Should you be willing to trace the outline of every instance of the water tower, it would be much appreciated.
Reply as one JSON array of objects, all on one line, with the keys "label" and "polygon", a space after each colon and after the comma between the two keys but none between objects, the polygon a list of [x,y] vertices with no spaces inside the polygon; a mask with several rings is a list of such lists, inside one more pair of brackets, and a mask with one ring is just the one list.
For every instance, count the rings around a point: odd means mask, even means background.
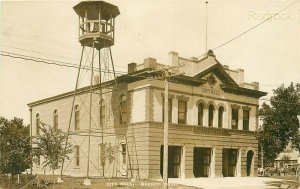
[{"label": "water tower", "polygon": [[115,30],[115,19],[120,13],[118,7],[103,1],[82,1],[73,8],[79,17],[79,41],[82,46],[86,46],[98,49],[106,48],[111,46],[114,44]]},{"label": "water tower", "polygon": [[[78,69],[77,78],[74,93],[72,106],[68,129],[68,138],[65,146],[67,146],[68,140],[70,135],[76,135],[76,131],[72,133],[76,127],[76,121],[71,122],[76,118],[76,112],[73,110],[76,109],[75,102],[76,96],[79,96],[78,88],[83,77],[89,74],[90,78],[89,95],[90,95],[89,102],[89,108],[86,108],[89,115],[89,124],[86,130],[88,136],[87,153],[87,169],[86,178],[84,181],[84,185],[91,185],[91,182],[89,178],[90,171],[91,133],[93,133],[92,126],[92,105],[94,89],[95,84],[101,87],[101,83],[113,79],[104,74],[110,74],[110,77],[115,77],[113,61],[110,47],[114,45],[115,33],[115,19],[120,13],[118,7],[109,3],[102,1],[83,1],[73,7],[79,18],[78,33],[79,31],[79,41],[82,47],[80,63]],[[62,183],[62,177],[64,169],[64,162],[61,168],[61,178],[59,179]],[[98,82],[95,83],[95,77],[98,72]],[[100,99],[102,99],[102,92],[100,92]],[[99,62],[99,65],[94,64]],[[103,142],[103,135],[102,137],[102,144]],[[104,169],[103,174],[104,176]]]}]

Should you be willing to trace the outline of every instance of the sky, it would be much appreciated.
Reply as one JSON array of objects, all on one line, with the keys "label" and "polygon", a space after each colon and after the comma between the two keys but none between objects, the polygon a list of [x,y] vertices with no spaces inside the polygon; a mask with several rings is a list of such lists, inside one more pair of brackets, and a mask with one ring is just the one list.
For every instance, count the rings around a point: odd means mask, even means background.
[{"label": "sky", "polygon": [[[256,81],[260,83],[260,90],[268,93],[268,97],[263,97],[260,103],[267,102],[272,94],[272,90],[283,84],[287,85],[293,82],[300,82],[300,1],[284,0],[209,0],[207,17],[208,23],[207,31],[208,35],[207,41],[209,49],[214,49],[224,43],[262,22],[271,15],[282,10],[279,14],[238,38],[215,50],[215,54],[220,63],[227,65],[233,69],[241,68],[245,70],[245,82],[251,82]],[[156,58],[158,62],[167,64],[169,51],[178,51],[179,56],[188,58],[197,57],[205,53],[205,0],[106,0],[118,6],[121,13],[116,19],[116,32],[115,45],[111,47],[116,70],[126,72],[127,64],[133,62],[142,63],[144,59],[149,57]],[[78,38],[78,17],[72,8],[80,1],[0,1],[0,49],[2,53],[7,52],[76,64],[79,64],[81,48]],[[10,119],[16,116],[24,119],[24,123],[29,123],[29,109],[27,104],[31,102],[73,90],[75,85],[76,77],[76,69],[44,64],[7,57],[0,55],[0,115]]]}]

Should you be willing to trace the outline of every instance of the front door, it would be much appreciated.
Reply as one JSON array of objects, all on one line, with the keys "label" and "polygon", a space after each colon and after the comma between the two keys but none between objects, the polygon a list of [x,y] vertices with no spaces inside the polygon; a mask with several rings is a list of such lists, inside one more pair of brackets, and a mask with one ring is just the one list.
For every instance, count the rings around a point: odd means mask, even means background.
[{"label": "front door", "polygon": [[[173,171],[172,173],[169,173],[171,178],[179,178],[180,174],[179,175],[180,171],[181,157],[181,148],[179,147],[173,147],[170,153],[170,160],[172,160],[168,162],[170,162],[169,165],[170,169],[172,166],[173,168],[174,166]],[[172,170],[171,168],[170,170]]]},{"label": "front door", "polygon": [[251,150],[247,152],[247,176],[252,176],[253,174],[253,158],[254,154],[252,150]]},{"label": "front door", "polygon": [[230,177],[234,177],[235,175],[236,166],[237,162],[237,150],[233,149],[229,149],[231,150],[228,150],[228,175]]},{"label": "front door", "polygon": [[[181,158],[182,148],[179,146],[169,146],[168,149],[168,178],[179,178],[180,176]],[[160,171],[162,177],[163,175],[163,146],[162,144],[160,151]]]},{"label": "front door", "polygon": [[222,172],[224,177],[234,177],[235,175],[236,168],[237,162],[237,154],[238,150],[236,149],[223,149],[222,158]]},{"label": "front door", "polygon": [[194,150],[194,166],[193,168],[194,172],[194,176],[197,177],[208,177],[209,175],[211,159],[211,148],[203,148],[195,147]]}]

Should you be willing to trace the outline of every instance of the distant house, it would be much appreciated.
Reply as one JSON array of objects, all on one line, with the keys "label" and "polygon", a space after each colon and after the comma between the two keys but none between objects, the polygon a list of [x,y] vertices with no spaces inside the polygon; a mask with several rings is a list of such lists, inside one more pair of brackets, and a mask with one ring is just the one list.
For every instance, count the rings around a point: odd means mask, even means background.
[{"label": "distant house", "polygon": [[274,166],[276,166],[278,168],[286,168],[286,167],[291,165],[298,164],[299,151],[298,153],[298,151],[290,150],[286,150],[286,151],[279,154],[277,158],[276,158],[274,162]]}]

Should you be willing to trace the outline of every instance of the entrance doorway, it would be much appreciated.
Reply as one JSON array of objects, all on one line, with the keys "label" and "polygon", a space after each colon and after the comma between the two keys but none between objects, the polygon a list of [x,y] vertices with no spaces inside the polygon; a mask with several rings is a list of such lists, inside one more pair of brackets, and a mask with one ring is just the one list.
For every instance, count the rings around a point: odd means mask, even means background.
[{"label": "entrance doorway", "polygon": [[253,170],[254,172],[253,165],[254,164],[253,161],[254,152],[251,150],[250,149],[247,153],[247,176],[253,176]]},{"label": "entrance doorway", "polygon": [[193,168],[194,176],[197,177],[208,177],[210,172],[211,154],[211,148],[206,148],[194,147],[194,164]]},{"label": "entrance doorway", "polygon": [[222,173],[224,177],[233,177],[235,176],[235,172],[237,163],[237,158],[238,150],[236,149],[223,149],[222,156]]},{"label": "entrance doorway", "polygon": [[[181,159],[182,147],[178,146],[169,146],[168,149],[168,178],[178,178],[180,177],[180,173]],[[163,144],[160,149],[160,173],[163,178],[163,147],[164,149]]]}]

